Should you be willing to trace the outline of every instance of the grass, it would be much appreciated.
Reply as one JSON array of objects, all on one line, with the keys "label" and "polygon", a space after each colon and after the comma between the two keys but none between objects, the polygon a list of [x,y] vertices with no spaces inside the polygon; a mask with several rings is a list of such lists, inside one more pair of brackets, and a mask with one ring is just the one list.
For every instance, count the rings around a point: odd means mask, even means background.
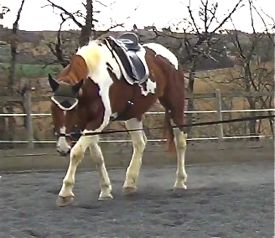
[{"label": "grass", "polygon": [[[47,66],[39,64],[17,64],[16,67],[16,77],[19,78],[24,77],[28,78],[45,77],[50,73],[50,74],[55,75],[62,69],[62,66],[58,65],[49,65]],[[7,63],[0,63],[0,73],[8,75],[8,73],[10,65]]]}]

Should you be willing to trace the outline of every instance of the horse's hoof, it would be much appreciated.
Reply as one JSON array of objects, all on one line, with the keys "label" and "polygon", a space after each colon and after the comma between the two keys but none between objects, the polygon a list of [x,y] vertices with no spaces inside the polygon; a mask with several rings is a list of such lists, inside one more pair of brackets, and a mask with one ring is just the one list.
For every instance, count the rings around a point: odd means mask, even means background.
[{"label": "horse's hoof", "polygon": [[106,195],[100,195],[98,199],[99,201],[103,201],[112,200],[113,198],[114,197],[110,194]]},{"label": "horse's hoof", "polygon": [[126,195],[130,195],[136,193],[137,189],[137,187],[123,187],[123,191]]},{"label": "horse's hoof", "polygon": [[175,191],[183,191],[187,189],[187,186],[185,184],[181,184],[181,185],[174,186],[173,189]]},{"label": "horse's hoof", "polygon": [[74,199],[74,196],[70,196],[66,197],[58,196],[57,200],[56,201],[56,205],[60,207],[64,207],[73,203]]}]

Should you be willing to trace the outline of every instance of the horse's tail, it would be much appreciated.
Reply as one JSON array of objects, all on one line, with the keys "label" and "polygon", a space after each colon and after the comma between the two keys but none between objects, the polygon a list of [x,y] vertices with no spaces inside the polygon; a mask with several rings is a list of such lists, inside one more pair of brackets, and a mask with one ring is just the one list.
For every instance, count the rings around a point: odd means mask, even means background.
[{"label": "horse's tail", "polygon": [[171,124],[171,118],[170,114],[166,108],[164,120],[164,136],[167,140],[168,151],[171,152],[175,152],[176,150],[175,144],[174,141],[174,137],[173,128]]}]

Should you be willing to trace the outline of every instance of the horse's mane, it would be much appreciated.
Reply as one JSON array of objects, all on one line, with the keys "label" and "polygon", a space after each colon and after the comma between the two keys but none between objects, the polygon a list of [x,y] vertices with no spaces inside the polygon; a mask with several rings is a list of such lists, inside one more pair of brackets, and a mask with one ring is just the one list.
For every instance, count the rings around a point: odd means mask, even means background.
[{"label": "horse's mane", "polygon": [[88,69],[84,59],[80,56],[78,55],[74,55],[71,59],[70,64],[65,67],[58,77],[59,81],[60,81],[73,85],[77,83],[82,80],[87,78]]}]

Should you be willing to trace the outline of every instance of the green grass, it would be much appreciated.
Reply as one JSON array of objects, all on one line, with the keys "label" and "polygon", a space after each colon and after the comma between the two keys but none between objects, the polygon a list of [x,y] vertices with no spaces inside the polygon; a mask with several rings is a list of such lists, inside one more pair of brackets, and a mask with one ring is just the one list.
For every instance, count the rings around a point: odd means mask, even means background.
[{"label": "green grass", "polygon": [[[55,75],[63,68],[59,65],[52,65],[44,66],[46,65],[27,64],[18,64],[16,67],[16,77],[20,78],[22,77],[33,78],[40,77],[44,77],[48,75],[49,73],[53,75]],[[10,65],[7,63],[0,63],[0,73],[8,75]]]}]

